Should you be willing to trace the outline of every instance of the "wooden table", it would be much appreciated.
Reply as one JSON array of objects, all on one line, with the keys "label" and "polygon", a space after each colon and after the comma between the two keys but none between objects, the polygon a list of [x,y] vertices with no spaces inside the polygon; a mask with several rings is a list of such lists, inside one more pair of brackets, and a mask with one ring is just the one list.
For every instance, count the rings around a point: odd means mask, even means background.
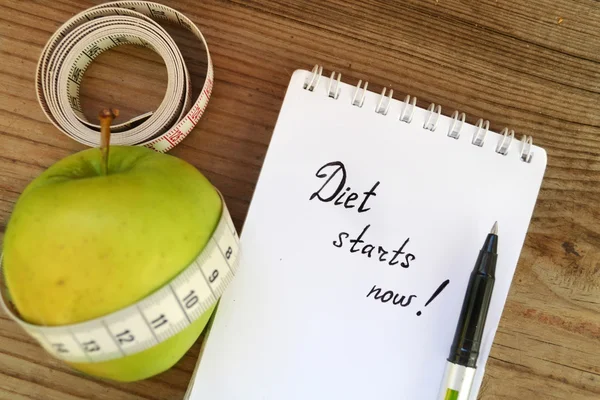
[{"label": "wooden table", "polygon": [[[194,20],[207,37],[216,72],[214,91],[207,112],[191,135],[170,153],[193,163],[220,188],[227,200],[237,226],[241,228],[291,72],[298,68],[310,68],[316,63],[340,72],[347,81],[369,80],[369,89],[394,88],[396,99],[408,94],[418,97],[420,105],[441,104],[445,113],[457,109],[467,113],[469,123],[488,118],[494,131],[511,126],[519,136],[529,134],[548,151],[549,165],[487,369],[481,399],[595,399],[600,398],[600,5],[596,1],[538,0],[481,0],[333,1],[329,3],[305,1],[187,1],[168,2]],[[67,18],[99,1],[36,1],[2,0],[0,39],[0,233],[6,226],[13,205],[26,184],[54,162],[85,147],[60,133],[48,122],[37,102],[34,87],[35,64],[47,39]],[[173,369],[146,381],[129,384],[106,382],[84,377],[51,358],[6,315],[0,313],[0,399],[20,400],[29,399],[182,399],[198,356],[200,340]],[[146,49],[118,49],[102,54],[86,73],[82,90],[85,111],[92,119],[102,105],[119,106],[124,118],[157,107],[166,88],[166,71],[159,57]],[[176,35],[195,79],[196,93],[203,80],[202,49],[185,35]]]}]

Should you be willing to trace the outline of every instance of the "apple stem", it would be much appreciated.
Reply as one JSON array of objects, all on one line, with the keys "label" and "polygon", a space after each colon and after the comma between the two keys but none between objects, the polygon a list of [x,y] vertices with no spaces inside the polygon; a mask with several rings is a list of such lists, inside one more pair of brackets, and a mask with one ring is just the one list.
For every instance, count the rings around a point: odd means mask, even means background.
[{"label": "apple stem", "polygon": [[113,119],[119,116],[119,111],[116,109],[104,109],[100,111],[99,115],[101,130],[101,143],[100,148],[102,157],[101,164],[102,174],[107,176],[108,172],[108,162],[110,142],[110,138],[111,134],[110,127]]}]

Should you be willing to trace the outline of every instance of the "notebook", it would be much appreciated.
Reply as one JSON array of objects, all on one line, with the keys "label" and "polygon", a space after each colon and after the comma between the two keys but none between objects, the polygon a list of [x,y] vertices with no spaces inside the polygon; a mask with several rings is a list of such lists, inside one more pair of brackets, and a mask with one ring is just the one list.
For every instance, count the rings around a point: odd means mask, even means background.
[{"label": "notebook", "polygon": [[441,112],[440,106],[418,107],[412,96],[396,98],[391,91],[371,92],[366,82],[351,83],[337,74],[326,75],[320,67],[293,72],[241,233],[240,270],[223,295],[188,392],[190,400],[293,400],[436,399],[469,277],[484,239],[496,220],[499,225],[499,242],[496,281],[489,311],[471,399],[477,398],[488,358],[530,222],[547,163],[546,153],[527,136],[519,137],[507,129],[497,133],[490,130],[488,120],[470,124],[460,112]]}]

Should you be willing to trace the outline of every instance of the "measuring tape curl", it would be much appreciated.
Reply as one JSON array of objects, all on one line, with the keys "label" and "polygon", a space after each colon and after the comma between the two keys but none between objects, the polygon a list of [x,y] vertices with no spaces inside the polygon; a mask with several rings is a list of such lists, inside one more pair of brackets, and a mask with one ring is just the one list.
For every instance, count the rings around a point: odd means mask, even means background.
[{"label": "measuring tape curl", "polygon": [[[168,83],[165,97],[156,111],[143,114],[128,121],[111,126],[111,143],[115,145],[141,145],[162,153],[169,151],[184,139],[196,125],[206,109],[212,91],[214,74],[212,62],[206,41],[201,32],[192,21],[180,12],[158,3],[141,1],[118,1],[99,5],[79,13],[65,23],[54,33],[45,46],[38,62],[36,76],[37,98],[46,116],[60,131],[79,142],[92,147],[100,146],[100,125],[87,120],[83,113],[79,97],[80,85],[86,69],[99,54],[111,48],[124,44],[134,44],[152,49],[163,58],[168,72]],[[157,21],[175,23],[187,29],[202,42],[207,56],[206,78],[201,93],[192,105],[192,86],[188,70],[180,51],[172,38]]]},{"label": "measuring tape curl", "polygon": [[0,302],[7,314],[24,328],[44,349],[57,358],[70,362],[81,363],[93,363],[111,360],[135,354],[161,343],[185,329],[214,305],[235,275],[239,262],[239,238],[225,203],[222,198],[222,213],[218,224],[209,241],[196,259],[173,279],[158,290],[138,302],[110,314],[84,322],[69,325],[53,326],[43,326],[31,324],[21,319],[10,304],[7,290],[3,281],[2,260],[0,255]]}]

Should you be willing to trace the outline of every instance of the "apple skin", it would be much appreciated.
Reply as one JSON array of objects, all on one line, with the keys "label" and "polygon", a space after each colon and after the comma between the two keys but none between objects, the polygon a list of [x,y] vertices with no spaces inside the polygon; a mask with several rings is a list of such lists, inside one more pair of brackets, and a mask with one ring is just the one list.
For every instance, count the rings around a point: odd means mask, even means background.
[{"label": "apple skin", "polygon": [[[8,222],[5,234],[3,269],[8,291],[16,308],[24,320],[33,324],[53,326],[77,323],[112,313],[140,300],[163,286],[191,263],[202,251],[217,226],[222,210],[221,198],[215,188],[195,167],[179,158],[137,146],[110,146],[108,175],[101,174],[101,154],[98,148],[87,149],[66,157],[51,166],[28,185],[17,200]],[[153,348],[123,358],[100,363],[70,364],[75,368],[95,376],[121,381],[133,381],[143,379],[164,371],[176,363],[200,335],[212,313],[212,308],[185,330]]]}]

